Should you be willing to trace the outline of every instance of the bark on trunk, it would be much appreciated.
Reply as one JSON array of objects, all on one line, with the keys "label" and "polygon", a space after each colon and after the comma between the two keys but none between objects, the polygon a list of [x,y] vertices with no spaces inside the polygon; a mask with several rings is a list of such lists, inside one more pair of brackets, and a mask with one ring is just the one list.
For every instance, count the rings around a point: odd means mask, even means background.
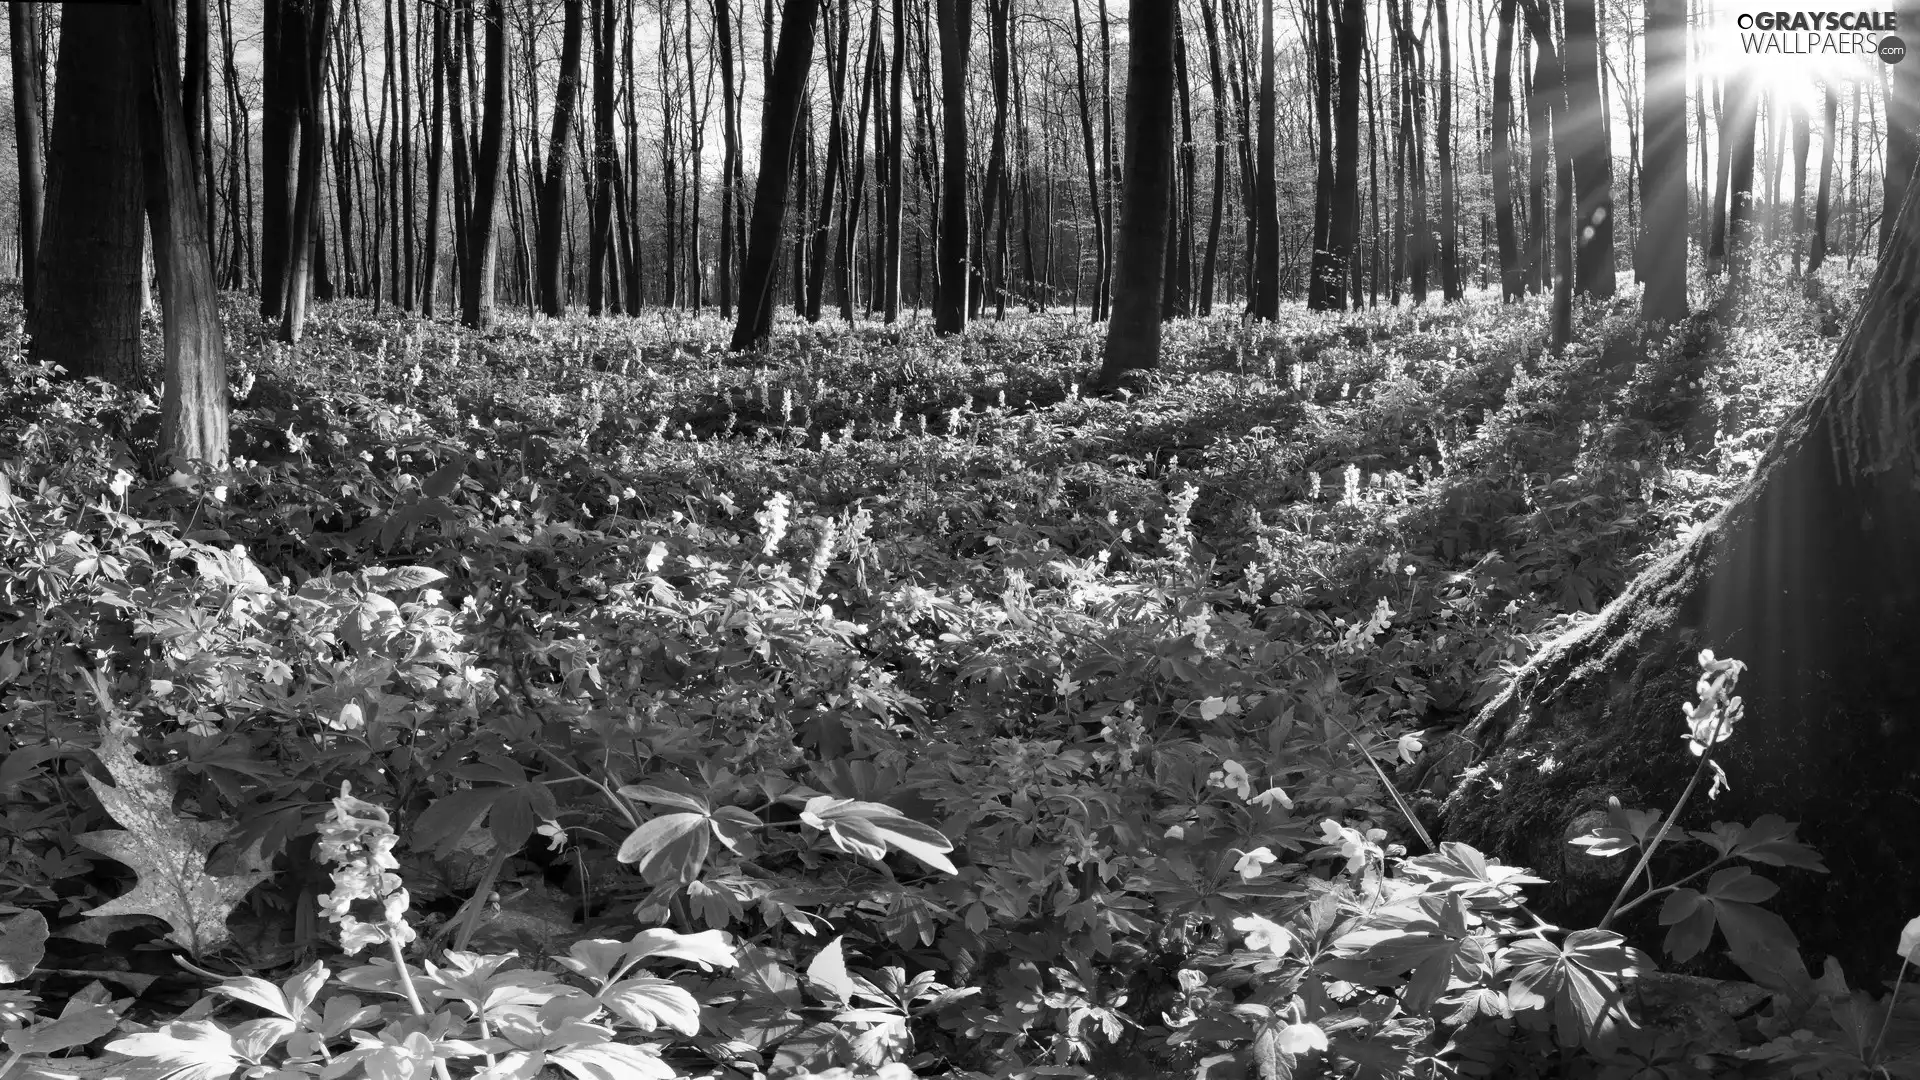
[{"label": "bark on trunk", "polygon": [[1525,291],[1524,272],[1519,251],[1513,201],[1513,130],[1512,60],[1514,37],[1515,0],[1498,0],[1499,26],[1493,77],[1492,138],[1491,159],[1496,235],[1503,301],[1511,303],[1522,299]]},{"label": "bark on trunk", "polygon": [[38,4],[9,2],[10,53],[13,84],[15,135],[17,151],[20,257],[24,306],[31,311],[37,297],[35,265],[40,240],[44,195],[43,108],[39,93],[40,73],[40,20]]},{"label": "bark on trunk", "polygon": [[1175,0],[1132,0],[1129,11],[1131,42],[1125,115],[1126,132],[1123,194],[1117,243],[1114,300],[1099,379],[1102,384],[1114,385],[1125,371],[1157,367],[1162,327],[1160,311],[1172,174]]},{"label": "bark on trunk", "polygon": [[75,3],[63,7],[48,166],[45,224],[37,265],[39,297],[29,320],[36,358],[62,365],[73,377],[98,377],[120,386],[132,386],[138,374],[143,232],[136,82],[133,78],[102,78],[103,73],[134,72],[141,60],[136,33],[139,8]]},{"label": "bark on trunk", "polygon": [[969,233],[966,211],[968,138],[966,111],[966,75],[971,32],[971,0],[936,0],[940,47],[943,161],[938,283],[934,315],[934,333],[944,335],[961,334],[966,327],[969,251]]},{"label": "bark on trunk", "polygon": [[1687,30],[1685,0],[1648,0],[1646,14],[1647,86],[1643,101],[1645,142],[1642,177],[1644,221],[1639,247],[1639,269],[1643,280],[1642,319],[1650,324],[1676,324],[1688,314],[1687,279],[1687,220],[1688,216],[1685,71]]},{"label": "bark on trunk", "polygon": [[564,0],[563,40],[550,143],[539,198],[537,216],[537,269],[540,310],[555,318],[564,314],[567,300],[561,274],[561,257],[565,232],[564,203],[579,90],[585,0]]},{"label": "bark on trunk", "polygon": [[1809,251],[1808,273],[1813,274],[1821,268],[1828,252],[1828,235],[1833,168],[1837,136],[1838,93],[1831,83],[1823,86],[1824,117],[1822,154],[1815,206],[1813,230]]},{"label": "bark on trunk", "polygon": [[1611,153],[1607,138],[1606,115],[1599,88],[1599,52],[1595,0],[1568,0],[1565,8],[1568,117],[1566,126],[1555,125],[1571,144],[1577,188],[1575,235],[1575,288],[1579,293],[1608,298],[1615,292],[1613,205],[1611,195]]},{"label": "bark on trunk", "polygon": [[494,282],[497,247],[496,221],[503,154],[506,105],[505,96],[505,16],[503,0],[487,0],[484,17],[484,84],[479,139],[474,162],[474,189],[468,244],[469,264],[462,267],[462,323],[470,329],[489,330],[494,322]]},{"label": "bark on trunk", "polygon": [[790,181],[807,71],[811,63],[819,0],[788,0],[783,9],[778,48],[775,53],[766,96],[769,107],[763,108],[759,174],[748,232],[748,250],[742,266],[739,312],[730,346],[736,352],[760,346],[770,334],[775,306],[781,241],[789,201]]},{"label": "bark on trunk", "polygon": [[[1532,867],[1553,881],[1543,912],[1564,925],[1582,925],[1605,908],[1627,863],[1583,864],[1565,843],[1571,824],[1617,795],[1627,806],[1665,810],[1697,763],[1682,748],[1682,705],[1692,701],[1700,649],[1743,660],[1745,717],[1719,756],[1733,788],[1711,804],[1695,801],[1683,828],[1776,814],[1800,823],[1800,836],[1821,853],[1833,874],[1769,873],[1783,889],[1767,906],[1794,928],[1807,955],[1834,954],[1859,982],[1893,974],[1891,942],[1920,899],[1920,881],[1892,870],[1920,862],[1920,810],[1911,797],[1910,769],[1920,749],[1910,672],[1920,660],[1920,631],[1908,614],[1920,600],[1920,574],[1910,556],[1910,539],[1920,527],[1920,436],[1911,419],[1920,384],[1920,200],[1909,199],[1896,222],[1894,238],[1819,390],[1782,427],[1742,494],[1676,551],[1650,567],[1596,618],[1537,654],[1464,731],[1460,745],[1479,765],[1439,808],[1444,834]],[[1620,928],[1648,936],[1657,931],[1650,911]]]},{"label": "bark on trunk", "polygon": [[217,469],[226,463],[228,442],[228,393],[226,356],[206,222],[198,184],[198,162],[189,139],[183,106],[173,8],[170,0],[144,0],[137,17],[144,80],[141,89],[141,140],[149,150],[144,182],[153,234],[163,316],[165,390],[163,395],[158,463],[163,472],[196,464]]}]

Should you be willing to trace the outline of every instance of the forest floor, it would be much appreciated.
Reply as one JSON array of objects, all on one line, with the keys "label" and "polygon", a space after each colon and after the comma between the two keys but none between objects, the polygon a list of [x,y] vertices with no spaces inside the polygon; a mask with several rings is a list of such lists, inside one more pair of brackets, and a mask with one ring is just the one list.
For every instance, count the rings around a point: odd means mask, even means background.
[{"label": "forest floor", "polygon": [[[1165,365],[1105,399],[1083,394],[1098,357],[1098,329],[1061,314],[1020,314],[941,341],[925,329],[782,322],[763,354],[731,356],[714,315],[551,320],[511,316],[485,337],[351,301],[320,307],[301,346],[269,345],[240,298],[227,309],[237,391],[231,471],[175,486],[142,483],[157,416],[149,394],[65,383],[14,357],[0,370],[0,705],[11,731],[0,899],[52,926],[44,963],[21,983],[53,1003],[100,979],[130,1032],[180,1016],[238,1019],[168,956],[183,947],[215,974],[285,975],[314,957],[340,963],[312,907],[327,881],[310,839],[340,783],[391,811],[422,941],[538,956],[654,924],[735,934],[752,977],[701,983],[704,1031],[668,1054],[728,1077],[904,1062],[921,1074],[1032,1075],[1191,1072],[1246,1032],[1228,1027],[1195,1041],[1172,1019],[1253,993],[1224,938],[1235,917],[1281,909],[1334,860],[1308,859],[1325,819],[1377,826],[1417,847],[1367,760],[1380,761],[1425,808],[1450,789],[1448,738],[1537,646],[1597,611],[1644,565],[1733,496],[1781,419],[1822,375],[1863,279],[1836,266],[1818,286],[1772,274],[1727,319],[1699,318],[1665,341],[1643,343],[1631,298],[1579,312],[1579,346],[1550,355],[1540,302],[1312,314],[1295,305],[1264,327],[1223,315],[1168,324]],[[170,771],[216,870],[279,872],[234,907],[228,932],[160,902],[84,917],[153,871],[78,839],[129,822],[82,780],[104,709],[130,721],[141,757]],[[904,817],[822,832],[821,794],[888,804]],[[641,805],[699,817],[673,837],[628,835]]]}]

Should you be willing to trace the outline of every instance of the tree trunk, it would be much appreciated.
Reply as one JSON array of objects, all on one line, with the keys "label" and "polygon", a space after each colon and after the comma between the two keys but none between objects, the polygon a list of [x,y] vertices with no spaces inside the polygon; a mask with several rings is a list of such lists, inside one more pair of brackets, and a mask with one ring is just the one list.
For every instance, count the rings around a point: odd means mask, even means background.
[{"label": "tree trunk", "polygon": [[432,94],[427,174],[427,200],[424,245],[419,289],[421,314],[429,319],[434,316],[444,183],[447,110],[448,57],[450,53],[450,14],[443,4],[434,8]]},{"label": "tree trunk", "polygon": [[562,52],[556,90],[552,129],[537,210],[537,271],[540,309],[547,315],[559,318],[567,308],[560,267],[564,235],[564,206],[579,88],[584,14],[584,0],[563,0],[564,16]]},{"label": "tree trunk", "polygon": [[[821,314],[829,256],[828,247],[832,237],[832,224],[847,138],[845,115],[846,80],[850,49],[852,13],[850,0],[841,0],[828,33],[827,49],[830,113],[828,146],[812,235],[812,244],[807,276],[804,280],[805,298],[803,316],[810,322],[817,322]],[[843,232],[851,224],[843,218]]]},{"label": "tree trunk", "polygon": [[981,186],[981,227],[976,256],[968,279],[976,285],[970,291],[969,318],[978,318],[989,290],[998,293],[1000,283],[991,253],[994,248],[987,237],[1001,209],[1005,186],[1007,127],[1010,99],[1010,42],[1013,0],[986,0],[989,33],[990,91],[993,107],[988,160]]},{"label": "tree trunk", "polygon": [[780,247],[787,209],[804,88],[811,59],[820,0],[788,0],[783,8],[778,49],[775,53],[765,99],[770,105],[763,109],[759,169],[749,230],[747,256],[742,265],[739,313],[730,346],[735,352],[756,348],[770,336],[777,291]]},{"label": "tree trunk", "polygon": [[1833,167],[1837,137],[1838,94],[1834,85],[1828,83],[1822,86],[1824,114],[1822,154],[1814,214],[1813,233],[1810,243],[1807,273],[1811,275],[1821,268],[1828,252],[1828,235]]},{"label": "tree trunk", "polygon": [[1329,306],[1339,309],[1358,306],[1357,286],[1350,305],[1347,293],[1353,283],[1359,232],[1360,203],[1358,182],[1360,79],[1366,33],[1363,0],[1342,0],[1341,11],[1335,34],[1338,59],[1338,94],[1334,111],[1335,159],[1329,242],[1331,277],[1327,286]]},{"label": "tree trunk", "polygon": [[1132,0],[1129,10],[1131,41],[1125,114],[1126,133],[1123,195],[1120,210],[1113,303],[1099,381],[1113,386],[1126,371],[1157,367],[1161,335],[1160,301],[1172,172],[1175,19],[1177,0]]},{"label": "tree trunk", "polygon": [[301,29],[304,19],[299,0],[264,0],[262,55],[262,177],[264,190],[261,237],[261,314],[269,320],[282,317],[290,257],[297,152],[300,147],[300,90],[306,66]]},{"label": "tree trunk", "polygon": [[1726,109],[1731,135],[1727,153],[1728,159],[1727,255],[1736,279],[1741,276],[1755,237],[1755,157],[1759,94],[1749,73],[1737,72],[1731,76]]},{"label": "tree trunk", "polygon": [[936,0],[940,43],[943,161],[938,284],[934,315],[935,334],[948,335],[962,333],[966,327],[969,248],[966,205],[967,165],[966,73],[971,34],[971,0]]},{"label": "tree trunk", "polygon": [[1687,26],[1685,0],[1648,0],[1645,19],[1646,87],[1643,100],[1645,143],[1642,170],[1644,218],[1638,261],[1643,282],[1642,319],[1649,324],[1676,324],[1687,316],[1688,213],[1685,67]]},{"label": "tree trunk", "polygon": [[1529,223],[1526,257],[1526,285],[1529,292],[1538,295],[1551,279],[1551,251],[1552,219],[1547,209],[1547,172],[1551,159],[1549,140],[1551,129],[1551,88],[1558,85],[1556,72],[1546,64],[1545,58],[1536,47],[1526,100],[1529,145],[1527,214]]},{"label": "tree trunk", "polygon": [[145,78],[140,80],[141,142],[149,149],[144,185],[155,244],[155,260],[162,302],[165,380],[158,461],[162,472],[197,464],[218,469],[226,463],[228,442],[228,392],[226,355],[203,204],[200,198],[197,162],[184,115],[173,7],[170,0],[145,0],[136,17]]},{"label": "tree trunk", "polygon": [[588,302],[590,315],[600,316],[609,307],[604,269],[611,256],[613,195],[614,119],[614,78],[615,0],[592,0],[593,46],[594,115],[591,169],[591,203],[588,248]]},{"label": "tree trunk", "polygon": [[1227,101],[1229,92],[1223,70],[1219,34],[1214,11],[1215,0],[1201,0],[1200,5],[1207,44],[1213,121],[1214,145],[1212,191],[1207,239],[1202,267],[1198,310],[1203,315],[1212,315],[1221,231],[1223,223],[1228,163]]},{"label": "tree trunk", "polygon": [[1100,166],[1094,128],[1086,53],[1084,23],[1080,0],[1073,0],[1074,30],[1073,38],[1078,112],[1089,186],[1091,229],[1094,234],[1096,277],[1091,316],[1095,322],[1105,317],[1105,272],[1108,262],[1106,255],[1107,235]]},{"label": "tree trunk", "polygon": [[1513,117],[1512,62],[1516,0],[1498,0],[1499,27],[1493,76],[1492,136],[1491,161],[1496,234],[1503,302],[1513,303],[1522,300],[1525,291],[1524,273],[1519,252],[1513,201]]},{"label": "tree trunk", "polygon": [[1279,302],[1279,247],[1275,151],[1276,102],[1275,97],[1276,60],[1274,43],[1273,0],[1258,0],[1261,12],[1260,70],[1255,195],[1257,229],[1251,297],[1251,314],[1256,320],[1277,321]]},{"label": "tree trunk", "polygon": [[292,91],[298,103],[300,133],[297,179],[287,239],[288,250],[281,310],[280,340],[293,345],[301,340],[312,275],[314,246],[316,242],[325,128],[322,110],[331,19],[330,0],[301,0],[301,9],[287,13],[293,18],[284,41],[289,44],[285,55],[298,61],[281,78],[292,81]]},{"label": "tree trunk", "polygon": [[1439,110],[1435,138],[1437,164],[1440,174],[1441,270],[1443,302],[1458,301],[1464,297],[1459,265],[1457,220],[1459,216],[1453,136],[1453,69],[1448,11],[1445,0],[1434,0],[1433,15],[1436,24],[1439,55]]},{"label": "tree trunk", "polygon": [[[1920,752],[1909,672],[1920,658],[1920,631],[1908,614],[1920,601],[1920,576],[1909,554],[1920,520],[1920,443],[1908,404],[1920,397],[1920,200],[1909,198],[1895,223],[1894,238],[1820,387],[1783,425],[1742,493],[1675,551],[1647,569],[1597,617],[1538,653],[1461,734],[1478,767],[1440,807],[1444,836],[1491,850],[1552,880],[1542,912],[1563,925],[1586,925],[1606,907],[1627,864],[1616,860],[1597,873],[1566,846],[1570,828],[1616,795],[1626,806],[1666,810],[1698,762],[1682,749],[1682,706],[1693,701],[1700,649],[1743,660],[1744,718],[1718,754],[1732,788],[1711,804],[1696,799],[1683,828],[1776,814],[1799,823],[1799,837],[1820,851],[1832,874],[1768,873],[1783,888],[1767,907],[1794,928],[1807,955],[1836,955],[1859,985],[1894,975],[1892,942],[1920,898],[1920,885],[1892,869],[1920,862],[1920,810],[1910,796],[1912,763]],[[1620,928],[1648,936],[1659,931],[1649,910]]]},{"label": "tree trunk", "polygon": [[18,174],[20,252],[23,304],[31,312],[37,297],[35,266],[40,240],[44,199],[43,106],[39,96],[40,48],[40,17],[37,3],[9,2],[10,48]]},{"label": "tree trunk", "polygon": [[736,71],[733,47],[732,0],[713,0],[715,25],[714,35],[718,50],[722,88],[722,194],[718,262],[718,283],[720,314],[723,319],[730,319],[733,313],[734,275],[733,250],[733,208],[736,200],[744,196],[734,187],[735,163],[741,153],[734,84]]},{"label": "tree trunk", "polygon": [[[1882,254],[1886,252],[1893,225],[1902,207],[1920,155],[1920,63],[1903,63],[1893,65],[1886,102],[1887,144],[1885,164],[1883,214],[1880,222],[1879,244]],[[1910,0],[1901,0],[1895,6],[1899,27],[1910,36],[1920,24],[1920,4]],[[1910,44],[1908,60],[1913,59]]]},{"label": "tree trunk", "polygon": [[1610,298],[1615,292],[1613,205],[1611,195],[1611,152],[1607,137],[1606,116],[1599,89],[1599,46],[1596,22],[1596,0],[1568,0],[1565,7],[1568,122],[1564,127],[1556,125],[1556,132],[1564,132],[1572,146],[1577,194],[1575,228],[1575,289],[1581,294]]},{"label": "tree trunk", "polygon": [[45,218],[36,271],[39,296],[28,323],[36,359],[61,365],[73,378],[98,377],[123,388],[134,385],[140,356],[139,321],[142,278],[142,173],[135,79],[101,76],[106,73],[132,73],[143,59],[137,38],[139,8],[75,3],[63,7],[48,161]]},{"label": "tree trunk", "polygon": [[907,0],[893,0],[892,11],[893,29],[888,112],[888,131],[886,179],[883,210],[884,240],[882,290],[885,322],[890,325],[898,320],[901,310],[901,285],[904,176],[904,80],[907,64]]},{"label": "tree trunk", "polygon": [[1325,310],[1338,306],[1328,295],[1335,276],[1328,239],[1333,212],[1334,184],[1332,115],[1333,79],[1333,56],[1331,0],[1304,0],[1312,9],[1302,14],[1302,22],[1313,27],[1306,47],[1312,54],[1312,102],[1316,167],[1315,176],[1314,219],[1308,292],[1309,310]]},{"label": "tree trunk", "polygon": [[470,329],[490,330],[494,321],[494,282],[497,247],[496,220],[500,186],[506,112],[505,89],[505,16],[503,0],[487,0],[485,11],[484,84],[479,140],[474,159],[474,190],[468,243],[469,263],[462,268],[462,323]]}]

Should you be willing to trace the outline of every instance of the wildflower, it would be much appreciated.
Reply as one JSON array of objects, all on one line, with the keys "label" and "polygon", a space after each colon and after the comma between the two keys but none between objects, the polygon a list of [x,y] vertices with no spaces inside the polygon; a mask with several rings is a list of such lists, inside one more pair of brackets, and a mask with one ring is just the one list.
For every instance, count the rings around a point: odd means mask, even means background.
[{"label": "wildflower", "polygon": [[1245,767],[1236,761],[1230,759],[1222,762],[1221,768],[1211,772],[1208,779],[1209,786],[1234,790],[1245,800],[1251,796],[1251,782]]},{"label": "wildflower", "polygon": [[[384,808],[351,796],[350,784],[343,782],[340,795],[333,800],[333,808],[319,826],[320,838],[316,850],[322,861],[332,864],[333,891],[317,897],[325,916],[340,926],[342,946],[350,956],[370,945],[388,942],[403,946],[416,936],[405,917],[411,900],[398,874],[399,864],[393,853],[398,838]],[[378,904],[381,916],[378,922],[365,922],[354,913],[361,900]]]},{"label": "wildflower", "polygon": [[1289,1054],[1299,1054],[1314,1050],[1327,1050],[1329,1043],[1326,1033],[1315,1023],[1297,1023],[1289,1025],[1280,1032],[1277,1042],[1279,1049]]},{"label": "wildflower", "polygon": [[1244,881],[1250,882],[1261,876],[1265,866],[1275,862],[1276,858],[1268,847],[1262,846],[1243,853],[1237,861],[1234,868]]},{"label": "wildflower", "polygon": [[1282,809],[1292,809],[1294,804],[1290,797],[1286,794],[1282,788],[1274,786],[1248,800],[1253,805],[1270,808],[1276,805]]},{"label": "wildflower", "polygon": [[646,571],[650,574],[658,574],[664,563],[668,554],[667,546],[662,542],[656,542],[651,547],[645,562]]},{"label": "wildflower", "polygon": [[1400,735],[1396,745],[1396,754],[1403,763],[1411,763],[1422,750],[1424,745],[1420,738],[1420,730]]},{"label": "wildflower", "polygon": [[1383,856],[1378,843],[1385,838],[1385,830],[1371,829],[1363,833],[1357,829],[1345,826],[1331,819],[1322,821],[1322,842],[1331,847],[1337,847],[1337,854],[1347,860],[1346,870],[1350,873],[1359,873],[1364,869],[1370,856]]},{"label": "wildflower", "polygon": [[1284,956],[1294,947],[1295,940],[1292,934],[1283,927],[1261,916],[1251,915],[1237,917],[1232,921],[1233,928],[1246,934],[1246,944],[1250,949],[1267,951],[1276,956]]},{"label": "wildflower", "polygon": [[124,497],[134,479],[133,475],[125,469],[117,469],[113,479],[109,486],[112,493],[115,497]]},{"label": "wildflower", "polygon": [[791,520],[791,501],[784,492],[776,492],[767,501],[763,510],[755,514],[755,520],[759,524],[762,541],[762,556],[772,556],[786,536]]}]

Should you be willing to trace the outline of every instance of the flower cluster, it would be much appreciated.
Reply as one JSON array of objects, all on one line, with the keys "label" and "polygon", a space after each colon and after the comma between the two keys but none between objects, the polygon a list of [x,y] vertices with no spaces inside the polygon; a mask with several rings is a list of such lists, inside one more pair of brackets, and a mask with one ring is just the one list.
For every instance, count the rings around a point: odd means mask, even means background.
[{"label": "flower cluster", "polygon": [[[333,890],[317,898],[326,917],[340,926],[342,946],[350,956],[370,945],[391,942],[403,946],[414,939],[415,933],[405,918],[411,899],[396,871],[400,865],[392,853],[398,838],[384,808],[351,796],[349,784],[343,782],[341,794],[333,800],[333,808],[321,824],[317,855],[332,866]],[[354,905],[361,900],[378,904],[382,915],[378,922],[367,923],[354,914]]]}]

